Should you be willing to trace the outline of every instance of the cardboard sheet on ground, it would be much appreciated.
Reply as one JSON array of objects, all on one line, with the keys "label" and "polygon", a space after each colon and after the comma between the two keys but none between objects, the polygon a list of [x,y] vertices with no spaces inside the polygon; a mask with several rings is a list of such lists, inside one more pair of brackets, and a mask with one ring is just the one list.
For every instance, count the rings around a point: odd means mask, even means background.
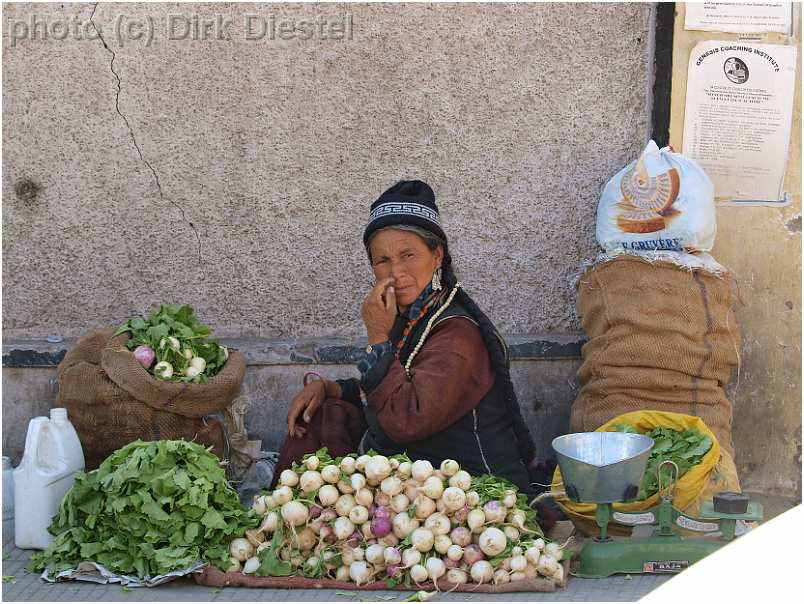
[{"label": "cardboard sheet on ground", "polygon": [[[299,589],[334,589],[346,591],[357,591],[364,590],[417,591],[421,589],[428,591],[436,590],[432,582],[408,588],[401,584],[390,589],[385,580],[360,586],[350,582],[300,577],[259,577],[238,572],[226,573],[208,565],[201,573],[194,575],[195,580],[198,584],[211,587],[241,587]],[[559,582],[542,577],[496,585],[473,584],[471,583],[457,586],[440,579],[438,589],[443,592],[452,591],[471,593],[553,592],[565,586],[569,573],[569,559],[562,562],[564,569],[564,579]]]},{"label": "cardboard sheet on ground", "polygon": [[200,561],[185,569],[146,579],[142,579],[134,576],[120,575],[108,570],[103,566],[91,561],[83,561],[74,569],[69,569],[52,576],[45,570],[40,577],[47,582],[76,581],[84,581],[102,584],[118,583],[127,587],[153,587],[190,574],[197,573],[207,565]]}]

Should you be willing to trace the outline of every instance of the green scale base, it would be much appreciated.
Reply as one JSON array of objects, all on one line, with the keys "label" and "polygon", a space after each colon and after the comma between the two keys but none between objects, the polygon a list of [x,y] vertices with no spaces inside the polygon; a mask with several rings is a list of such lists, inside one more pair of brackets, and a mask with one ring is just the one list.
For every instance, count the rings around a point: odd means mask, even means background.
[{"label": "green scale base", "polygon": [[603,578],[619,573],[635,574],[646,573],[677,573],[719,549],[726,543],[720,540],[686,539],[675,536],[657,536],[642,538],[610,539],[606,541],[591,541],[584,545],[580,555],[580,570],[574,576],[585,578]]}]

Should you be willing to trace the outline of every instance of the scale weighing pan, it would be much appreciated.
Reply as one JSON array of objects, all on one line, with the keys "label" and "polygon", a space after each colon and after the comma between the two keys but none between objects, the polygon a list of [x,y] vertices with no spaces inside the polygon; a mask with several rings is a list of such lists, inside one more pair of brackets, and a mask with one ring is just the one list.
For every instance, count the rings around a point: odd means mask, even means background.
[{"label": "scale weighing pan", "polygon": [[615,432],[586,432],[565,435],[556,438],[551,442],[555,452],[567,495],[574,502],[602,503],[612,503],[630,500],[636,497],[643,478],[650,452],[654,442],[652,438],[639,434]]}]

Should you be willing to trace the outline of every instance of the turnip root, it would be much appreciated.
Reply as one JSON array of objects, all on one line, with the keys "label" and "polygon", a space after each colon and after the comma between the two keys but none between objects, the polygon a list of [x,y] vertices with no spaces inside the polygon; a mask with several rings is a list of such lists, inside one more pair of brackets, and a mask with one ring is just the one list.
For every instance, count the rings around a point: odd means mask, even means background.
[{"label": "turnip root", "polygon": [[339,581],[350,581],[350,564],[348,567],[344,562],[344,565],[337,568],[336,575],[335,579]]},{"label": "turnip root", "polygon": [[354,474],[355,470],[355,460],[352,456],[347,456],[342,459],[339,466],[341,471],[348,475]]},{"label": "turnip root", "polygon": [[353,582],[354,582],[358,585],[362,585],[370,582],[372,576],[372,572],[369,568],[368,564],[364,561],[356,561],[349,567],[349,575]]},{"label": "turnip root", "polygon": [[296,535],[299,548],[303,551],[308,551],[312,550],[315,546],[317,542],[316,536],[312,530],[308,527],[301,531]]},{"label": "turnip root", "polygon": [[255,496],[253,500],[252,506],[252,510],[260,517],[264,515],[267,510],[263,496]]},{"label": "turnip root", "polygon": [[460,526],[453,529],[450,534],[451,541],[458,546],[465,547],[471,544],[471,534],[470,530],[465,527]]},{"label": "turnip root", "polygon": [[279,522],[279,514],[275,511],[271,511],[264,516],[262,521],[259,527],[259,530],[266,534],[272,534],[275,530]]},{"label": "turnip root", "polygon": [[468,575],[465,571],[458,568],[454,568],[447,571],[445,577],[446,581],[452,584],[464,584],[468,583],[469,579]]},{"label": "turnip root", "polygon": [[393,497],[402,492],[403,488],[403,483],[398,477],[394,476],[389,476],[382,481],[380,487],[383,493],[391,497]]},{"label": "turnip root", "polygon": [[384,560],[386,565],[397,565],[401,563],[402,558],[401,553],[397,548],[393,547],[386,547],[384,551]]},{"label": "turnip root", "polygon": [[481,584],[491,581],[493,576],[493,568],[489,562],[485,560],[480,560],[472,564],[470,571],[471,576],[474,582]]},{"label": "turnip root", "polygon": [[450,477],[448,481],[449,485],[460,489],[464,491],[468,491],[471,487],[471,477],[467,471],[460,470]]},{"label": "turnip root", "polygon": [[413,548],[402,551],[402,563],[405,568],[409,568],[415,565],[420,563],[422,556],[421,552]]},{"label": "turnip root", "polygon": [[411,476],[412,468],[412,462],[401,462],[397,468],[397,472],[402,478],[407,478]]},{"label": "turnip root", "polygon": [[558,565],[557,559],[544,553],[539,559],[536,568],[537,572],[542,575],[549,577],[553,576]]},{"label": "turnip root", "polygon": [[399,513],[406,511],[410,503],[409,499],[404,493],[399,493],[392,498],[390,506],[394,512]]},{"label": "turnip root", "polygon": [[354,494],[355,490],[350,483],[343,480],[339,480],[337,484],[338,491],[343,494]]},{"label": "turnip root", "polygon": [[299,480],[299,488],[305,493],[311,493],[318,490],[324,483],[320,473],[309,469],[302,474]]},{"label": "turnip root", "polygon": [[481,549],[476,544],[472,544],[465,547],[464,550],[463,561],[469,565],[472,565],[479,560],[485,559],[485,555]]},{"label": "turnip root", "polygon": [[413,479],[420,483],[422,483],[428,479],[433,473],[433,466],[428,460],[417,460],[412,464],[411,473]]},{"label": "turnip root", "polygon": [[434,534],[429,529],[423,528],[416,528],[411,534],[411,543],[412,547],[423,553],[430,551],[433,547],[435,539]]},{"label": "turnip root", "polygon": [[370,459],[370,455],[361,455],[356,459],[355,466],[356,471],[361,473],[365,471],[366,465]]},{"label": "turnip root", "polygon": [[146,345],[140,345],[135,348],[133,353],[135,358],[140,365],[146,369],[149,369],[153,364],[156,356],[152,348]]},{"label": "turnip root", "polygon": [[440,558],[432,557],[425,562],[425,566],[428,576],[431,580],[436,581],[447,572],[444,562]]},{"label": "turnip root", "polygon": [[523,572],[528,564],[528,560],[524,556],[520,555],[511,558],[510,565],[510,570],[517,572]]},{"label": "turnip root", "polygon": [[353,507],[357,504],[355,498],[351,495],[345,494],[340,496],[335,505],[335,510],[339,516],[347,516]]},{"label": "turnip root", "polygon": [[304,463],[309,471],[317,471],[320,465],[320,461],[317,456],[312,455],[306,459]]},{"label": "turnip root", "polygon": [[480,498],[479,494],[475,491],[467,491],[466,494],[466,505],[473,507],[477,506],[479,504]]},{"label": "turnip root", "polygon": [[361,488],[355,492],[354,499],[358,504],[367,508],[372,505],[374,500],[374,496],[369,488]]},{"label": "turnip root", "polygon": [[369,516],[367,508],[361,505],[358,505],[351,509],[349,513],[349,520],[356,525],[361,525],[369,520]]},{"label": "turnip root", "polygon": [[366,477],[374,480],[381,481],[390,476],[392,469],[387,457],[380,455],[374,455],[366,464]]},{"label": "turnip root", "polygon": [[413,502],[415,506],[415,517],[421,520],[426,519],[436,511],[436,505],[434,501],[425,495],[422,494],[416,497],[416,498]]},{"label": "turnip root", "polygon": [[293,493],[291,488],[286,486],[281,486],[273,491],[272,496],[277,504],[281,506],[286,503],[291,501],[293,498]]},{"label": "turnip root", "polygon": [[474,508],[476,509],[471,510],[467,516],[466,521],[469,528],[473,531],[481,528],[485,524],[486,520],[486,516],[484,510],[479,508]]},{"label": "turnip root", "polygon": [[350,477],[350,483],[352,487],[355,491],[358,491],[366,486],[366,477],[362,474],[355,472]]},{"label": "turnip root", "polygon": [[491,557],[499,555],[507,547],[507,540],[505,534],[500,530],[493,527],[489,527],[482,532],[479,539],[479,546],[486,556]]},{"label": "turnip root", "polygon": [[334,465],[326,465],[321,471],[321,476],[324,481],[329,484],[337,484],[341,477],[341,471],[339,467]]},{"label": "turnip root", "polygon": [[245,574],[252,574],[256,572],[260,565],[260,560],[256,557],[251,557],[244,563],[242,572]]},{"label": "turnip root", "polygon": [[449,487],[443,491],[442,498],[447,508],[448,512],[453,512],[465,506],[466,502],[466,495],[464,491],[456,487]]},{"label": "turnip root", "polygon": [[379,537],[379,543],[388,547],[394,547],[398,545],[400,540],[397,538],[393,532],[390,532],[380,539]]},{"label": "turnip root", "polygon": [[302,502],[294,501],[290,501],[282,505],[281,510],[282,519],[291,526],[298,526],[303,524],[307,521],[308,515],[308,510]]},{"label": "turnip root", "polygon": [[424,483],[422,487],[423,493],[428,497],[434,500],[440,499],[444,491],[444,486],[442,480],[435,476],[430,476]]},{"label": "turnip root", "polygon": [[426,582],[429,576],[426,568],[420,564],[416,564],[410,568],[410,577],[417,585]]},{"label": "turnip root", "polygon": [[512,542],[516,542],[519,540],[520,534],[519,530],[513,527],[509,526],[505,526],[503,530],[507,538]]},{"label": "turnip root", "polygon": [[334,505],[338,501],[340,494],[335,486],[327,484],[321,487],[318,492],[318,498],[322,505],[328,507]]},{"label": "turnip root", "polygon": [[372,564],[384,564],[384,557],[385,547],[378,544],[367,546],[365,554],[365,559]]},{"label": "turnip root", "polygon": [[355,527],[348,517],[341,516],[335,520],[333,527],[335,535],[338,540],[344,540],[350,537],[354,531]]},{"label": "turnip root", "polygon": [[171,364],[167,361],[163,361],[156,364],[153,371],[155,376],[161,379],[165,379],[166,380],[172,377],[173,373],[173,368]]},{"label": "turnip root", "polygon": [[439,534],[435,536],[434,547],[435,551],[442,555],[446,555],[449,549],[452,545],[452,542],[448,536],[444,534]]},{"label": "turnip root", "polygon": [[254,546],[245,538],[235,538],[230,545],[230,553],[232,557],[241,562],[244,562],[252,556],[254,552]]},{"label": "turnip root", "polygon": [[396,536],[401,539],[404,539],[417,528],[418,528],[419,524],[418,520],[410,518],[407,513],[403,512],[394,516],[392,523],[393,531]]},{"label": "turnip root", "polygon": [[499,569],[494,572],[493,579],[494,584],[504,584],[510,582],[510,577],[508,572],[501,569]]},{"label": "turnip root", "polygon": [[241,564],[239,560],[231,556],[229,560],[229,565],[226,570],[226,572],[239,572],[241,569]]},{"label": "turnip root", "polygon": [[482,507],[485,514],[486,522],[492,524],[501,523],[505,521],[507,510],[499,501],[491,500]]},{"label": "turnip root", "polygon": [[451,544],[447,550],[446,554],[449,559],[453,560],[460,561],[463,557],[464,552],[462,546],[455,544]]}]

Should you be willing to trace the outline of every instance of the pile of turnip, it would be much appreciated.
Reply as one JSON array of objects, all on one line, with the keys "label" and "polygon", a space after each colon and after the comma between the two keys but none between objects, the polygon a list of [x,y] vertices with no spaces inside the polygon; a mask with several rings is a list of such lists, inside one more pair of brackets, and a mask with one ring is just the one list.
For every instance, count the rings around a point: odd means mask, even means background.
[{"label": "pile of turnip", "polygon": [[498,584],[542,577],[563,580],[562,546],[546,541],[525,498],[510,482],[488,475],[472,477],[453,460],[445,460],[436,470],[428,460],[411,461],[407,456],[352,455],[332,460],[325,449],[304,457],[301,463],[281,473],[278,486],[273,492],[256,496],[252,506],[263,522],[230,544],[231,564],[227,571],[263,576],[292,575],[350,581],[360,585],[383,580],[390,586],[445,582],[449,584]]}]

